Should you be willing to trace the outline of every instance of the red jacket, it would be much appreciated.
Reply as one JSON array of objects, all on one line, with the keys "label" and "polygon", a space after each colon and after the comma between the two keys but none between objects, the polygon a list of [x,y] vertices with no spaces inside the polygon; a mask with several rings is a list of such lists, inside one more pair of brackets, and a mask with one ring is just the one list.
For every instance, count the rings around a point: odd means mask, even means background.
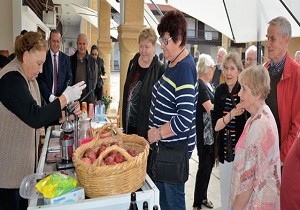
[{"label": "red jacket", "polygon": [[[277,85],[277,98],[278,112],[280,124],[280,139],[281,143],[280,150],[280,157],[282,162],[284,162],[285,158],[295,139],[300,127],[300,65],[293,60],[289,55],[287,55],[283,72],[282,76],[280,80]],[[264,66],[268,68],[270,64],[269,60]]]}]

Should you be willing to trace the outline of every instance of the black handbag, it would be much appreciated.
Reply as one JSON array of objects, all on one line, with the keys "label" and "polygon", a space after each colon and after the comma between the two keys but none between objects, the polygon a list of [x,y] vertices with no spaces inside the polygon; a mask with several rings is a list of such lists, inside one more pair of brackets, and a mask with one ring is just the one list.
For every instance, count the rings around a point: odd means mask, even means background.
[{"label": "black handbag", "polygon": [[151,146],[152,152],[151,150],[148,165],[148,175],[155,181],[159,181],[172,184],[180,184],[184,183],[188,180],[189,170],[188,146],[188,140],[173,142],[164,143],[166,142],[160,142],[156,144],[152,144]]}]

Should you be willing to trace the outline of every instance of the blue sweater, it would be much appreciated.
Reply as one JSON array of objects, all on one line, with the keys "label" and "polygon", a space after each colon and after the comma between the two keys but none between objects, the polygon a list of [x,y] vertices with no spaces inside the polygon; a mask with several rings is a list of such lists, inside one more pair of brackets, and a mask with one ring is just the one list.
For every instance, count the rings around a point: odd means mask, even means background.
[{"label": "blue sweater", "polygon": [[186,140],[189,134],[189,153],[193,151],[195,145],[196,133],[195,125],[196,107],[198,93],[197,88],[197,76],[195,64],[192,56],[190,54],[173,67],[167,69],[161,78],[154,86],[152,92],[151,104],[149,122],[149,127],[159,127],[168,122],[170,123],[170,127],[175,135],[171,137],[161,140],[163,142],[173,142],[182,140]]}]

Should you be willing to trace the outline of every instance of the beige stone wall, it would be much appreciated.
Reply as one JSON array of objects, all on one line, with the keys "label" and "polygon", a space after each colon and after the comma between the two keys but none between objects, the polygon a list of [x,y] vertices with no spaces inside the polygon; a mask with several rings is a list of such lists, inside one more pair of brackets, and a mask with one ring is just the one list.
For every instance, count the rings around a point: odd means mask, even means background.
[{"label": "beige stone wall", "polygon": [[298,38],[292,38],[289,45],[289,53],[293,58],[294,56],[296,51],[300,50],[300,37],[296,37]]}]

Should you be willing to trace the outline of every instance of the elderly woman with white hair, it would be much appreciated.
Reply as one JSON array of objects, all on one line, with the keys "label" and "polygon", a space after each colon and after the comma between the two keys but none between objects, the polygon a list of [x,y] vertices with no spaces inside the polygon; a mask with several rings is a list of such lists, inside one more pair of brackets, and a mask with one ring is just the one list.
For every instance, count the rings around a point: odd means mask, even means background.
[{"label": "elderly woman with white hair", "polygon": [[213,108],[214,98],[214,90],[210,83],[212,79],[214,66],[214,62],[210,55],[205,54],[201,54],[198,61],[197,65],[198,77],[198,101],[196,111],[196,123],[197,145],[198,156],[199,158],[194,195],[194,201],[193,206],[195,210],[201,209],[201,206],[204,205],[209,208],[213,208],[212,202],[207,199],[207,191],[211,173],[214,163],[214,141],[213,130],[210,112]]},{"label": "elderly woman with white hair", "polygon": [[254,45],[252,45],[248,47],[245,53],[245,59],[244,68],[249,68],[247,67],[253,66],[257,64],[257,47]]}]

